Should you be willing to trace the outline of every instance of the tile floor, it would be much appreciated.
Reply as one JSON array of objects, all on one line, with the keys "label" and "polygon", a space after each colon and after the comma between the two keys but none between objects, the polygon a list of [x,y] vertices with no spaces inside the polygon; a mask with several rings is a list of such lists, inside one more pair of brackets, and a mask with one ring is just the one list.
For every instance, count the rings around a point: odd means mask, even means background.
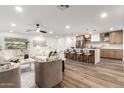
[{"label": "tile floor", "polygon": [[31,68],[27,63],[26,65],[22,65],[21,68],[21,87],[24,88],[35,88],[35,83],[34,80],[35,82],[34,69],[34,65],[32,64]]}]

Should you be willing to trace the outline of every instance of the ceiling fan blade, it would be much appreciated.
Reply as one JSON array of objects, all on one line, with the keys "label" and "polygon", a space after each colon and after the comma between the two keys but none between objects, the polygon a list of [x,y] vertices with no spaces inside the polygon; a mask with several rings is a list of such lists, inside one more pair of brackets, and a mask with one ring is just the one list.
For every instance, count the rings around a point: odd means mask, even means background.
[{"label": "ceiling fan blade", "polygon": [[35,30],[28,29],[28,30],[25,31],[27,32],[34,32]]},{"label": "ceiling fan blade", "polygon": [[91,31],[96,31],[96,29],[95,29]]},{"label": "ceiling fan blade", "polygon": [[39,31],[43,33],[48,33],[46,31],[40,30]]}]

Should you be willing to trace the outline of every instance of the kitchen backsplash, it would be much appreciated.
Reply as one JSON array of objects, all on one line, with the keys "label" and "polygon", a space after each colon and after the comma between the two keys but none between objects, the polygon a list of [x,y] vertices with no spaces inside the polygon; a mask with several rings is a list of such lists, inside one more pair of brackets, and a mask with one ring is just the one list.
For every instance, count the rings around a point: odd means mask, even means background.
[{"label": "kitchen backsplash", "polygon": [[93,48],[99,48],[112,49],[122,49],[123,48],[123,44],[111,44],[107,42],[103,43],[96,42],[94,43],[87,43],[86,47],[87,46],[89,49],[92,45]]}]

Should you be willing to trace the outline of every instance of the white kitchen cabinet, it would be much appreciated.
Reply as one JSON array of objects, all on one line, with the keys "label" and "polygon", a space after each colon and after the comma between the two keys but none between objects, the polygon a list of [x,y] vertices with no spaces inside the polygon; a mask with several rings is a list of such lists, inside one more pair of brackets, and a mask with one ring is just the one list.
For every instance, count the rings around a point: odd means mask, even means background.
[{"label": "white kitchen cabinet", "polygon": [[91,42],[99,42],[100,40],[100,33],[92,33],[91,36]]}]

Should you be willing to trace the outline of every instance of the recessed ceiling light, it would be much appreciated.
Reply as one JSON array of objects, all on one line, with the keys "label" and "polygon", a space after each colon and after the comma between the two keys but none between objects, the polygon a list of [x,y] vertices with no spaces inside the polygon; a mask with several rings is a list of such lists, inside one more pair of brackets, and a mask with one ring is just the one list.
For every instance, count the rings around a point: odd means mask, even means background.
[{"label": "recessed ceiling light", "polygon": [[16,27],[16,24],[11,24],[11,26]]},{"label": "recessed ceiling light", "polygon": [[52,30],[51,32],[50,30],[49,34],[53,34]]},{"label": "recessed ceiling light", "polygon": [[12,32],[11,33],[15,31],[11,30],[8,32]]},{"label": "recessed ceiling light", "polygon": [[15,9],[16,11],[21,12],[24,10],[19,6],[16,6]]},{"label": "recessed ceiling light", "polygon": [[89,32],[89,34],[92,34],[92,32]]},{"label": "recessed ceiling light", "polygon": [[113,28],[110,28],[110,31],[113,31]]},{"label": "recessed ceiling light", "polygon": [[109,15],[107,13],[103,13],[99,16],[102,18],[105,18]]},{"label": "recessed ceiling light", "polygon": [[66,29],[69,29],[71,27],[68,25],[67,24]]},{"label": "recessed ceiling light", "polygon": [[78,34],[75,35],[78,36]]}]

